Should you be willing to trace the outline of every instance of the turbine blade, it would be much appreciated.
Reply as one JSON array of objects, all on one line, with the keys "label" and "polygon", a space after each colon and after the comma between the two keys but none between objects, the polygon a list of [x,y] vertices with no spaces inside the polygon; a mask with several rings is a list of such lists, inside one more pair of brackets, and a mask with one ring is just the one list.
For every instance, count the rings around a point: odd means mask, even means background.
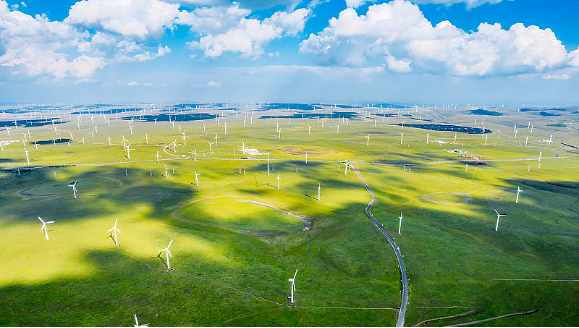
[{"label": "turbine blade", "polygon": [[167,249],[170,247],[173,241],[172,239],[167,247]]},{"label": "turbine blade", "polygon": [[498,212],[495,208],[494,210],[497,214],[498,215],[500,214]]},{"label": "turbine blade", "polygon": [[43,223],[45,222],[38,216],[38,219]]},{"label": "turbine blade", "polygon": [[54,222],[56,221],[50,221],[46,222],[46,224],[56,223]]},{"label": "turbine blade", "polygon": [[293,278],[295,281],[295,278],[297,274],[298,270],[296,270]]}]

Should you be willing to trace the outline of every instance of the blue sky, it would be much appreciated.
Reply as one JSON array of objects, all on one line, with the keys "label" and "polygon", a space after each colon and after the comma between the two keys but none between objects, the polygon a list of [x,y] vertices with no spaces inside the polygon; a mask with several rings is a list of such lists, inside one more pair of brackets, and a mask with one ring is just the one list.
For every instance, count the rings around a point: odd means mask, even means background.
[{"label": "blue sky", "polygon": [[575,19],[579,9],[579,0],[401,0],[389,1],[337,0],[162,0],[0,1],[0,102],[101,102],[270,101],[355,103],[360,102],[391,102],[429,104],[447,103],[573,105],[579,104],[579,31]]}]

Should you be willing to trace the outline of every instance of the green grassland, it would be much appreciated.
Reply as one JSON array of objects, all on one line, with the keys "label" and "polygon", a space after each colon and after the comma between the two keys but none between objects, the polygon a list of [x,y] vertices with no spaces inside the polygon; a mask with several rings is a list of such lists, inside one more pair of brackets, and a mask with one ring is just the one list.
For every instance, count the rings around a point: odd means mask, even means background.
[{"label": "green grassland", "polygon": [[[244,125],[242,115],[229,114],[219,124],[214,120],[168,123],[135,121],[132,135],[127,121],[110,116],[110,126],[97,114],[98,134],[85,115],[78,129],[75,119],[56,127],[63,137],[74,139],[70,144],[26,145],[31,162],[28,166],[22,143],[10,144],[0,154],[0,261],[0,326],[132,326],[134,313],[150,326],[393,326],[396,322],[400,300],[400,272],[390,245],[363,212],[371,198],[353,170],[344,175],[344,160],[352,161],[377,197],[372,214],[395,239],[404,257],[410,288],[406,325],[439,326],[475,321],[531,310],[539,311],[480,323],[485,326],[579,326],[579,305],[574,301],[579,291],[579,174],[579,151],[561,146],[560,141],[579,146],[577,128],[568,129],[564,123],[578,117],[540,118],[510,110],[506,116],[485,117],[485,127],[493,131],[488,137],[459,133],[443,132],[396,126],[403,118],[315,119],[258,119]],[[0,131],[0,140],[19,139],[30,129],[30,142],[55,139],[54,129],[49,126]],[[473,127],[475,116],[457,113],[427,111],[410,115]],[[270,175],[266,155],[248,159],[240,151],[242,144],[270,154]],[[295,303],[289,303],[289,281],[297,268]],[[37,216],[57,222],[48,225],[50,240],[45,240]],[[171,270],[166,270],[165,253],[157,255],[172,240]],[[107,233],[118,218],[120,247]],[[483,164],[458,156],[453,147],[482,158]],[[73,199],[69,183],[78,180],[78,199]],[[494,231],[496,220],[495,208],[503,214],[498,231]],[[124,136],[130,144],[130,160],[120,141]],[[404,216],[401,236],[397,234],[400,211]],[[524,191],[515,205],[517,185]],[[537,139],[548,139],[555,132],[551,146]],[[514,138],[513,124],[519,124],[518,138]],[[282,128],[281,139],[276,131],[276,122]],[[528,120],[534,124],[533,132],[526,128]],[[176,139],[177,149],[167,146]],[[318,183],[323,190],[318,201]]]}]

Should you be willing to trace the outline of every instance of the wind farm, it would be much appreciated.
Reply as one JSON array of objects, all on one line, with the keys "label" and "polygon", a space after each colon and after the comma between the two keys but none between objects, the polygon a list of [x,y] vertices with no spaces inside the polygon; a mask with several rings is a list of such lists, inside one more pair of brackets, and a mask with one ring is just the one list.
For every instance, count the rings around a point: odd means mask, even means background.
[{"label": "wind farm", "polygon": [[574,174],[579,166],[578,107],[557,108],[558,117],[536,116],[536,111],[552,112],[548,107],[520,113],[519,106],[486,106],[483,110],[501,115],[476,115],[480,106],[462,104],[439,106],[398,104],[190,103],[165,104],[60,104],[3,106],[0,110],[0,225],[2,229],[0,283],[0,326],[138,326],[137,318],[153,326],[339,326],[450,325],[477,322],[501,326],[579,325],[579,308],[572,300],[579,291],[578,214],[579,176]]}]

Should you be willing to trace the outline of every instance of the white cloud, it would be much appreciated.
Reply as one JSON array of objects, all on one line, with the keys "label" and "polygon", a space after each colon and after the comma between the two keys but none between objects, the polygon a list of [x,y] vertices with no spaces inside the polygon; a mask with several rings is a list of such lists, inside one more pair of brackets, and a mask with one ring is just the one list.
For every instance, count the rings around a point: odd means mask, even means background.
[{"label": "white cloud", "polygon": [[411,0],[415,3],[424,4],[442,4],[448,6],[455,4],[461,3],[465,3],[469,9],[472,8],[485,4],[485,3],[494,4],[500,3],[503,0]]},{"label": "white cloud", "polygon": [[177,23],[191,25],[191,30],[201,33],[200,41],[193,41],[188,44],[193,48],[198,48],[203,50],[206,57],[218,57],[227,52],[241,52],[243,57],[256,59],[264,53],[263,47],[274,39],[284,36],[295,36],[304,29],[306,19],[310,13],[310,9],[298,9],[289,13],[283,12],[277,12],[262,21],[255,19],[244,18],[251,12],[240,8],[237,2],[228,7],[202,8],[188,13],[182,11]]},{"label": "white cloud", "polygon": [[123,35],[125,37],[131,37],[144,38],[161,35],[167,28],[171,28],[175,20],[179,14],[179,4],[171,4],[157,0],[88,0],[78,2],[72,6],[69,12],[69,16],[65,20],[66,23],[77,24],[94,27],[100,27],[106,30]]},{"label": "white cloud", "polygon": [[357,8],[361,6],[367,2],[369,1],[367,0],[345,0],[347,8]]},{"label": "white cloud", "polygon": [[193,84],[190,86],[195,87],[206,87],[217,88],[221,87],[221,82],[216,82],[212,80],[208,82],[209,83],[199,85],[197,84]]},{"label": "white cloud", "polygon": [[480,24],[477,31],[468,33],[445,21],[433,26],[423,15],[418,6],[404,0],[398,0],[388,3],[370,6],[366,15],[358,15],[354,9],[348,8],[342,11],[337,18],[332,18],[328,27],[316,35],[312,34],[300,44],[300,53],[313,53],[322,64],[364,66],[367,57],[383,59],[389,70],[396,72],[417,72],[440,73],[463,76],[508,75],[535,72],[544,72],[564,66],[569,62],[565,48],[550,29],[543,30],[535,26],[526,27],[521,24],[515,24],[508,30],[502,29],[499,24]]},{"label": "white cloud", "polygon": [[135,81],[130,81],[132,82],[129,82],[128,81],[127,86],[138,86],[139,84],[139,83]]},{"label": "white cloud", "polygon": [[86,48],[88,33],[78,31],[67,24],[55,21],[50,21],[44,16],[31,17],[18,11],[9,10],[6,2],[0,0],[0,45],[5,51],[0,58],[0,66],[7,67],[13,67],[13,71],[22,71],[30,77],[38,77],[45,76],[59,79],[70,77],[81,79],[85,79],[94,74],[96,70],[104,67],[106,63],[105,59],[99,56],[89,56],[78,52]]},{"label": "white cloud", "polygon": [[545,75],[541,78],[548,80],[552,80],[550,79],[557,80],[566,80],[570,79],[571,76],[568,74],[547,74],[549,75]]},{"label": "white cloud", "polygon": [[[139,62],[145,61],[152,60],[170,53],[171,49],[167,46],[159,46],[157,52],[153,53],[146,51],[142,53],[131,55],[121,55],[116,58],[120,62],[141,61]],[[136,48],[131,48],[135,50],[140,50],[140,47]],[[131,51],[126,51],[129,52]]]},{"label": "white cloud", "polygon": [[190,12],[188,11],[181,11],[176,22],[178,24],[187,25],[191,26],[191,31],[203,34],[219,34],[227,32],[228,30],[236,27],[242,19],[249,15],[251,11],[247,9],[243,9],[239,8],[239,4],[234,2],[231,6],[203,7],[197,8]]},{"label": "white cloud", "polygon": [[298,9],[290,13],[282,12],[278,12],[274,13],[271,17],[265,19],[264,24],[276,26],[284,30],[287,35],[292,36],[296,35],[304,29],[306,18],[311,12],[309,9],[301,8],[303,9]]}]

